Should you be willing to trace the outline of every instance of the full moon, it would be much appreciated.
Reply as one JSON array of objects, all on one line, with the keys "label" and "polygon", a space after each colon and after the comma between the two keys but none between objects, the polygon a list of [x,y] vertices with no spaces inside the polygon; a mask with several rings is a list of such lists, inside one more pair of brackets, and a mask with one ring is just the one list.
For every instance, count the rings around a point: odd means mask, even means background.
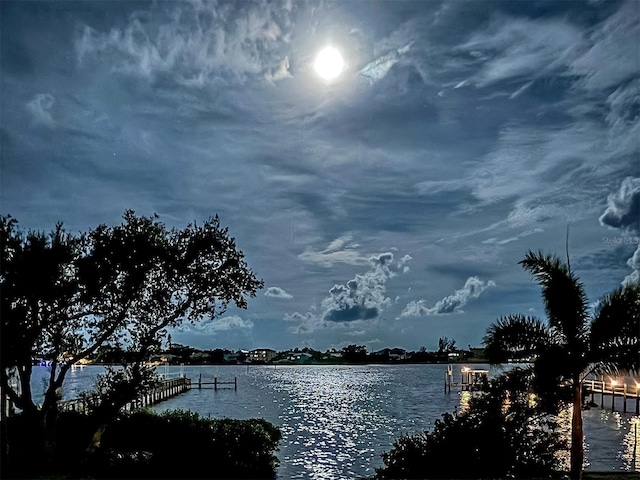
[{"label": "full moon", "polygon": [[344,65],[344,61],[339,51],[332,47],[327,47],[319,52],[314,64],[314,69],[318,75],[326,80],[331,80],[337,77],[342,72]]}]

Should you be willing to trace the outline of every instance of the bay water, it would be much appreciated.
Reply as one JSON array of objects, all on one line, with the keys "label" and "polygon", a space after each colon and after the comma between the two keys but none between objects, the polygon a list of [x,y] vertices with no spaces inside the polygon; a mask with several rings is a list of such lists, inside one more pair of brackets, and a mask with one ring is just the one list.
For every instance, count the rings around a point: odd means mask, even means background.
[{"label": "bay water", "polygon": [[[268,365],[262,366],[227,365],[221,366],[158,366],[158,373],[171,378],[183,374],[194,381],[192,390],[151,407],[158,412],[170,409],[193,410],[205,418],[264,418],[279,427],[283,436],[280,445],[278,479],[319,479],[360,478],[374,475],[376,467],[382,467],[381,453],[389,450],[397,436],[431,429],[444,412],[451,412],[464,406],[471,393],[453,390],[449,393],[444,393],[444,376],[447,365]],[[632,413],[611,412],[611,397],[605,397],[605,407],[583,411],[587,470],[622,471],[640,471],[640,417]],[[63,399],[73,398],[92,387],[96,376],[104,370],[101,366],[87,366],[69,372],[63,390]],[[205,382],[237,380],[238,388],[207,388],[197,389],[198,378]],[[48,373],[46,367],[34,367],[33,392],[43,391],[43,380]],[[485,365],[473,365],[472,368],[485,368],[493,375],[500,372]],[[628,400],[628,412],[635,412],[635,400]],[[621,410],[622,399],[617,399],[617,409]],[[187,462],[203,459],[176,459]],[[181,439],[166,439],[177,442]]]}]

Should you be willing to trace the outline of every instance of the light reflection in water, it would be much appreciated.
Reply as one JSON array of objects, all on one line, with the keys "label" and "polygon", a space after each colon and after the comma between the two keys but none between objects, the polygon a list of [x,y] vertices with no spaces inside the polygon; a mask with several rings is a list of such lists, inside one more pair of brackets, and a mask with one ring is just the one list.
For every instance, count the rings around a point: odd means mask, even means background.
[{"label": "light reflection in water", "polygon": [[636,417],[629,418],[629,430],[625,435],[622,444],[622,450],[620,453],[620,457],[623,462],[623,466],[624,470],[633,471],[640,471],[640,417]]}]

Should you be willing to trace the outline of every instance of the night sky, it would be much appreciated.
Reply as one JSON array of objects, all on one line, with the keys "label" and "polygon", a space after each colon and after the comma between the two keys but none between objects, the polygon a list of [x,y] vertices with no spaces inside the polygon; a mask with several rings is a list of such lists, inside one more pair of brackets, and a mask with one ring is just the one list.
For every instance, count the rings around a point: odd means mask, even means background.
[{"label": "night sky", "polygon": [[[544,316],[539,287],[518,264],[529,249],[564,256],[567,225],[572,269],[582,278],[591,301],[640,275],[640,1],[491,1],[201,2],[193,1],[1,2],[1,213],[15,216],[23,229],[50,229],[60,220],[71,233],[120,222],[126,208],[144,216],[157,213],[168,226],[179,227],[219,214],[265,287],[245,310],[230,309],[225,316],[173,331],[173,341],[204,348],[309,347],[323,349],[360,343],[370,350],[392,347],[436,349],[439,336],[454,338],[459,346],[479,345],[487,327],[501,315],[516,313]],[[322,79],[313,68],[317,54],[330,45],[342,54],[345,69],[333,80]]]}]

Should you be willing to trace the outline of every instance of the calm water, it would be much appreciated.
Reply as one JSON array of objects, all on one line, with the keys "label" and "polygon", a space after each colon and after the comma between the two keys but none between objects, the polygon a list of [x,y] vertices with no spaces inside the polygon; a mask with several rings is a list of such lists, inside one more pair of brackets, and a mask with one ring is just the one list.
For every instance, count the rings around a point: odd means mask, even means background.
[{"label": "calm water", "polygon": [[[204,381],[238,379],[238,390],[228,389],[195,389],[154,406],[155,411],[180,408],[193,410],[206,417],[254,418],[262,417],[280,427],[283,435],[278,455],[281,461],[278,477],[290,479],[305,478],[323,479],[363,477],[373,475],[375,467],[382,466],[380,453],[387,451],[400,433],[412,433],[431,428],[442,413],[460,406],[468,393],[443,393],[444,365],[368,365],[358,366],[213,366],[160,367],[159,372],[174,376],[182,372],[195,381],[201,373]],[[595,408],[584,412],[586,453],[590,470],[640,470],[640,418],[631,414],[614,413],[610,412],[611,398],[605,398],[605,410]],[[63,393],[65,398],[71,398],[92,386],[92,380],[103,368],[95,366],[69,372]],[[34,387],[42,383],[37,377],[46,375],[46,369],[39,366],[34,377]],[[635,411],[635,403],[628,400],[628,411]]]}]

